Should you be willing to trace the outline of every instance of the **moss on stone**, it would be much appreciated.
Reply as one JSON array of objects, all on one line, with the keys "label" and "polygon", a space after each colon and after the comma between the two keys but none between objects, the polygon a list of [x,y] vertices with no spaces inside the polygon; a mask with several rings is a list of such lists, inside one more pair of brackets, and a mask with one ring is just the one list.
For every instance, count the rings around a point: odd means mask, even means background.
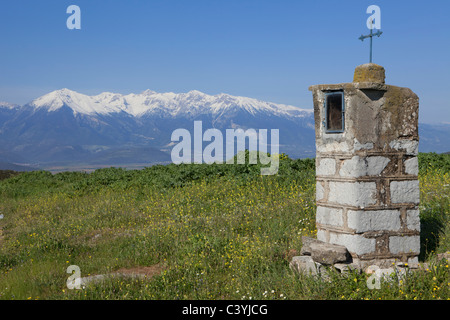
[{"label": "moss on stone", "polygon": [[353,83],[354,82],[372,82],[385,84],[385,69],[381,66],[376,64],[370,63],[368,64],[361,65],[355,68]]}]

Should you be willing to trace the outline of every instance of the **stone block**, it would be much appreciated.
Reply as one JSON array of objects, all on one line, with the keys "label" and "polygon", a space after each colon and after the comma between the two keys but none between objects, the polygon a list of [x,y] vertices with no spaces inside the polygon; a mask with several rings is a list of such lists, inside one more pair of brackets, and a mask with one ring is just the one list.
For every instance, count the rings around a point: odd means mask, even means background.
[{"label": "stone block", "polygon": [[411,203],[418,204],[420,200],[419,180],[408,180],[406,181],[391,181],[390,185],[390,189],[391,203]]},{"label": "stone block", "polygon": [[330,154],[337,153],[347,153],[351,151],[351,150],[347,142],[340,142],[332,141],[325,143],[323,142],[325,141],[316,141],[316,151],[320,153],[326,153]]},{"label": "stone block", "polygon": [[400,229],[401,225],[400,214],[400,210],[386,210],[362,211],[357,211],[349,210],[347,213],[347,219],[348,227],[354,229],[356,233],[361,233],[369,231],[377,231],[386,230],[395,231]]},{"label": "stone block", "polygon": [[329,158],[324,158],[319,160],[318,161],[318,165],[316,171],[316,175],[321,176],[334,175],[336,172],[336,163],[335,159]]},{"label": "stone block", "polygon": [[310,247],[311,243],[316,242],[320,242],[320,240],[305,236],[302,236],[302,247],[300,253],[302,255],[311,255],[311,249]]},{"label": "stone block", "polygon": [[361,235],[353,234],[349,234],[330,232],[330,243],[337,244],[345,246],[350,253],[354,253],[360,255],[371,253],[375,251],[376,240],[372,238],[366,238]]},{"label": "stone block", "polygon": [[406,174],[413,175],[417,176],[419,172],[418,164],[418,160],[417,157],[412,157],[414,158],[409,159],[404,162],[405,172]]},{"label": "stone block", "polygon": [[318,180],[316,183],[316,201],[322,200],[324,197],[325,191],[322,185]]},{"label": "stone block", "polygon": [[407,228],[410,230],[420,231],[420,219],[419,210],[417,209],[413,210],[407,210],[406,223],[407,221]]},{"label": "stone block", "polygon": [[360,267],[357,263],[351,262],[353,263],[337,263],[333,265],[335,269],[336,269],[342,274],[348,274],[353,271],[361,272]]},{"label": "stone block", "polygon": [[353,159],[344,160],[342,164],[339,172],[340,176],[345,177],[359,177],[368,175],[371,176],[376,176],[380,175],[387,165],[391,159],[384,157],[380,156],[376,156],[364,157],[355,156],[351,158]]},{"label": "stone block", "polygon": [[386,157],[380,156],[371,156],[366,158],[367,164],[367,168],[366,175],[375,176],[376,176],[380,175],[390,161],[390,159]]},{"label": "stone block", "polygon": [[354,139],[354,151],[365,150],[370,150],[374,148],[374,144],[371,142],[366,143],[362,144],[355,138]]},{"label": "stone block", "polygon": [[311,256],[296,256],[291,259],[290,266],[291,270],[301,273],[309,275],[316,275],[320,274],[320,270],[323,266],[319,263],[316,263],[312,258]]},{"label": "stone block", "polygon": [[321,206],[317,206],[316,217],[316,222],[322,224],[341,227],[343,226],[343,210],[341,209],[325,207]]},{"label": "stone block", "polygon": [[394,140],[389,143],[389,146],[393,149],[400,151],[404,151],[407,155],[413,155],[417,156],[418,152],[419,141],[415,140],[400,139],[398,140]]},{"label": "stone block", "polygon": [[329,181],[329,193],[328,202],[346,205],[360,207],[365,207],[369,205],[373,205],[377,203],[377,190],[375,182],[341,182]]},{"label": "stone block", "polygon": [[392,254],[409,253],[414,253],[419,254],[420,250],[420,236],[392,236],[390,237],[389,238],[389,250]]},{"label": "stone block", "polygon": [[311,256],[314,261],[326,265],[330,265],[341,262],[345,262],[350,259],[350,255],[348,251],[345,246],[316,241],[310,244],[311,252]]},{"label": "stone block", "polygon": [[362,167],[365,165],[363,160],[362,162],[359,156],[355,156],[350,159],[342,161],[341,167],[339,171],[339,175],[342,177],[358,177],[362,175],[365,175],[361,172],[365,171]]},{"label": "stone block", "polygon": [[322,229],[318,229],[317,232],[317,240],[325,242],[329,242],[327,240],[327,233],[326,231]]}]

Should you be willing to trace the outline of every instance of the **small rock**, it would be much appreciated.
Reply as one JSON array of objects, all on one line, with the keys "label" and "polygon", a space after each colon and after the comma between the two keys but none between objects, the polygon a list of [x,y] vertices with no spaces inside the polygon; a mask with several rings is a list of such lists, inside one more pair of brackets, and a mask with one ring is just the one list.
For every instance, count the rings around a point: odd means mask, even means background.
[{"label": "small rock", "polygon": [[80,284],[82,288],[83,288],[87,287],[89,283],[97,283],[105,280],[107,276],[108,275],[96,275],[92,276],[89,276],[80,278]]},{"label": "small rock", "polygon": [[360,271],[360,266],[354,263],[337,263],[333,265],[335,269],[337,269],[341,274],[345,274],[350,272],[354,270]]},{"label": "small rock", "polygon": [[344,246],[322,242],[312,242],[310,245],[312,259],[316,262],[328,265],[332,265],[341,262],[346,262],[350,260],[350,255],[346,247]]},{"label": "small rock", "polygon": [[350,255],[348,251],[345,246],[327,243],[310,237],[302,236],[302,246],[300,254],[304,256],[311,256],[315,262],[330,265],[341,262],[348,262],[350,259]]},{"label": "small rock", "polygon": [[321,242],[319,240],[305,236],[302,236],[302,247],[300,253],[301,255],[305,255],[310,256],[311,254],[311,249],[310,247],[311,243],[317,242]]},{"label": "small rock", "polygon": [[290,268],[293,270],[301,273],[305,273],[309,275],[318,275],[322,266],[321,264],[316,262],[309,256],[295,256],[290,263]]},{"label": "small rock", "polygon": [[101,282],[102,282],[108,279],[121,278],[140,279],[144,279],[146,275],[136,274],[117,273],[114,273],[110,274],[103,274],[84,277],[80,278],[80,284],[82,288],[86,288],[89,284],[95,284]]}]

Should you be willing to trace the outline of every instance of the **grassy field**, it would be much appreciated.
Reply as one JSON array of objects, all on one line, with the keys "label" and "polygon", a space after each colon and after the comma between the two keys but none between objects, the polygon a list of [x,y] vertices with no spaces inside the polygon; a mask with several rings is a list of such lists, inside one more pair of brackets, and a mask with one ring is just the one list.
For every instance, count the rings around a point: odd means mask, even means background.
[{"label": "grassy field", "polygon": [[[401,281],[382,282],[381,289],[370,290],[366,284],[367,274],[352,273],[345,277],[336,274],[328,281],[295,274],[289,268],[290,259],[301,249],[301,235],[315,236],[315,175],[313,159],[293,160],[282,154],[279,173],[275,176],[259,176],[259,165],[160,165],[141,170],[101,169],[91,173],[69,172],[54,175],[43,171],[4,175],[0,183],[0,234],[0,299],[307,299],[449,299],[449,269],[447,260],[436,261],[436,254],[450,250],[449,192],[450,188],[450,155],[420,154],[421,218],[421,260],[431,263],[427,270],[413,273]],[[111,278],[81,290],[69,290],[66,286],[69,265],[78,265],[82,276],[138,271],[148,276],[142,279]]]}]

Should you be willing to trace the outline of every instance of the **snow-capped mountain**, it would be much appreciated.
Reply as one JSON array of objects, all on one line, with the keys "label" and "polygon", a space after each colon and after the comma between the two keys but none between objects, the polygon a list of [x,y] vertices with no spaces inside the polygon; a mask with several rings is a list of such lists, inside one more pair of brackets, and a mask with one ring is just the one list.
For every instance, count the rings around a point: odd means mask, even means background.
[{"label": "snow-capped mountain", "polygon": [[35,109],[43,108],[49,111],[55,111],[65,106],[69,107],[75,113],[90,115],[97,114],[103,115],[124,112],[135,117],[149,116],[155,114],[170,117],[194,117],[200,114],[210,114],[215,116],[235,110],[244,110],[251,114],[264,113],[289,117],[303,117],[309,115],[312,111],[292,106],[261,101],[256,99],[234,96],[226,94],[210,95],[194,90],[187,93],[158,93],[150,90],[146,90],[139,94],[131,94],[125,95],[108,92],[104,92],[98,95],[92,96],[85,95],[68,89],[61,89],[47,94],[32,101],[29,105]]},{"label": "snow-capped mountain", "polygon": [[13,104],[6,102],[0,102],[0,136],[2,132],[2,127],[5,122],[10,120],[16,113],[19,107],[21,106],[14,104]]},{"label": "snow-capped mountain", "polygon": [[15,109],[19,107],[19,105],[14,104],[6,102],[0,101],[0,109]]},{"label": "snow-capped mountain", "polygon": [[[0,102],[0,162],[27,163],[45,168],[60,166],[72,168],[82,165],[101,166],[105,165],[124,166],[137,163],[149,165],[156,162],[170,162],[170,153],[174,144],[171,140],[172,133],[175,129],[184,128],[193,133],[194,120],[202,120],[203,131],[212,128],[220,129],[225,136],[225,129],[279,129],[280,151],[286,153],[292,157],[315,157],[314,119],[312,109],[302,109],[292,106],[262,101],[251,98],[234,96],[227,94],[209,95],[195,90],[185,93],[158,93],[149,89],[137,94],[122,94],[106,92],[91,96],[66,89],[60,89],[40,97],[23,106]],[[450,132],[450,125],[440,127],[436,126],[419,125],[421,140],[420,151],[425,152],[444,152],[450,150],[447,137]]]},{"label": "snow-capped mountain", "polygon": [[209,95],[195,90],[185,93],[159,93],[149,89],[137,94],[124,94],[105,92],[91,96],[66,89],[54,91],[35,99],[24,106],[20,106],[4,103],[0,105],[0,158],[4,155],[8,155],[8,160],[25,159],[35,165],[78,163],[121,165],[133,162],[150,163],[157,161],[170,161],[171,135],[175,129],[183,128],[192,132],[194,120],[202,120],[203,130],[214,128],[225,130],[231,128],[276,129],[280,130],[281,151],[295,156],[314,155],[314,131],[312,110],[302,109],[292,106],[267,102],[245,97],[238,97],[227,94]]}]

